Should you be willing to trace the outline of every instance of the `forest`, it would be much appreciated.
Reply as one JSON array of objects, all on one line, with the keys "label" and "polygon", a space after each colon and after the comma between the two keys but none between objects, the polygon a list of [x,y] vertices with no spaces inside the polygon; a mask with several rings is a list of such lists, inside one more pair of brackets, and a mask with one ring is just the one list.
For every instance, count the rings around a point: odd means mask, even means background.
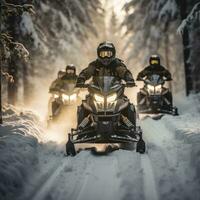
[{"label": "forest", "polygon": [[[172,73],[174,78],[173,85],[175,91],[185,90],[186,95],[199,92],[200,88],[199,77],[199,55],[200,50],[199,43],[199,11],[200,5],[198,0],[186,1],[188,0],[162,0],[140,1],[134,0],[123,4],[124,15],[123,20],[116,19],[114,7],[110,7],[108,12],[103,6],[103,3],[99,0],[92,1],[66,0],[61,2],[57,1],[39,1],[35,0],[3,1],[1,3],[1,48],[2,96],[3,102],[15,105],[17,103],[26,104],[36,88],[37,82],[41,79],[47,79],[52,76],[58,68],[61,68],[68,63],[74,63],[80,69],[89,63],[91,57],[95,55],[97,45],[99,41],[113,39],[119,49],[119,56],[129,63],[132,71],[139,71],[145,65],[150,54],[157,53],[161,55],[164,64]],[[113,16],[107,17],[108,13]],[[114,37],[110,35],[114,32]],[[105,21],[106,16],[109,20]],[[11,76],[13,81],[9,80]]]},{"label": "forest", "polygon": [[[200,78],[200,0],[35,0],[0,0],[0,199],[8,200],[13,199],[20,200],[33,199],[37,200],[56,199],[62,200],[67,199],[76,200],[127,199],[156,200],[160,199],[169,200],[181,200],[185,199],[192,200],[200,199],[199,182],[200,184],[200,129],[199,125]],[[106,156],[95,156],[85,151],[74,157],[67,157],[65,152],[67,137],[69,142],[77,121],[77,127],[81,125],[79,117],[81,106],[75,104],[67,110],[67,115],[53,128],[48,126],[50,116],[48,112],[50,101],[58,94],[51,94],[50,87],[60,72],[64,72],[67,66],[75,66],[77,75],[93,61],[97,59],[97,46],[104,41],[110,41],[116,46],[116,57],[123,61],[132,74],[137,87],[124,89],[134,111],[134,130],[143,135],[146,142],[144,154],[138,154],[121,149]],[[137,112],[137,94],[143,83],[136,80],[139,72],[149,65],[149,57],[155,54],[160,57],[161,63],[172,75],[172,80],[166,83],[173,98],[172,110],[176,108],[178,112],[173,115],[167,112],[154,118],[148,115],[142,119]],[[89,97],[84,93],[87,86],[80,88],[82,96],[79,101]],[[71,102],[72,95],[66,97]],[[92,126],[96,124],[93,120]]]}]

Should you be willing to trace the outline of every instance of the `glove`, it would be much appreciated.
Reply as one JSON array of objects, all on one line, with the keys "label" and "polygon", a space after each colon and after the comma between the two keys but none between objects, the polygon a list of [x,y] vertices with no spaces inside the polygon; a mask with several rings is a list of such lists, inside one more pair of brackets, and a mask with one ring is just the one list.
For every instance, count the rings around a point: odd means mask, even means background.
[{"label": "glove", "polygon": [[133,81],[127,81],[126,84],[127,87],[132,87],[136,86],[135,82]]},{"label": "glove", "polygon": [[170,81],[174,80],[170,77],[171,78],[167,78],[167,81]]},{"label": "glove", "polygon": [[79,88],[84,88],[85,83],[83,82],[79,82],[81,83],[76,83],[76,87]]},{"label": "glove", "polygon": [[164,80],[167,81],[171,81],[174,80],[170,77],[164,77]]},{"label": "glove", "polygon": [[78,78],[76,83],[76,87],[81,88],[83,88],[85,84],[85,80],[83,78],[79,77]]},{"label": "glove", "polygon": [[55,88],[50,88],[49,91],[51,93],[59,92],[59,89]]},{"label": "glove", "polygon": [[138,78],[135,80],[140,81],[143,79],[141,77],[136,77]]}]

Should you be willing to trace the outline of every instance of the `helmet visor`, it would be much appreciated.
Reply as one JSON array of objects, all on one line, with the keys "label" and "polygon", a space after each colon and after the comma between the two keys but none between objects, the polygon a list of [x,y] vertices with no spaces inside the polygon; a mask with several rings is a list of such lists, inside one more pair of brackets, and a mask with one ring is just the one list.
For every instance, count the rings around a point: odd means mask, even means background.
[{"label": "helmet visor", "polygon": [[72,69],[67,69],[66,72],[68,74],[74,74],[76,72]]},{"label": "helmet visor", "polygon": [[113,56],[113,52],[111,51],[100,51],[99,56],[99,57],[103,58],[108,57],[109,58]]},{"label": "helmet visor", "polygon": [[157,60],[151,60],[151,64],[154,65],[155,64],[159,64],[159,61]]}]

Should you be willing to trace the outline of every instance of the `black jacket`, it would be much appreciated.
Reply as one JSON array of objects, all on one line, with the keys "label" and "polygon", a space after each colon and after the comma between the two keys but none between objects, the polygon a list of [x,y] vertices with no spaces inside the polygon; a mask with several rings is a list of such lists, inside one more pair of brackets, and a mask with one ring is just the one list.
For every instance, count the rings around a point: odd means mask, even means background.
[{"label": "black jacket", "polygon": [[168,81],[171,80],[172,80],[171,73],[166,69],[162,66],[161,65],[157,66],[149,65],[151,66],[148,66],[138,74],[137,79],[137,80],[141,80],[142,79],[146,76],[148,77],[154,74],[157,74],[163,77],[166,77]]},{"label": "black jacket", "polygon": [[88,67],[81,71],[77,80],[77,84],[84,83],[84,82],[92,77],[101,76],[114,76],[127,82],[133,82],[134,84],[134,80],[133,77],[131,73],[127,68],[124,63],[120,59],[116,58],[107,66],[104,66],[98,59],[90,63]]}]

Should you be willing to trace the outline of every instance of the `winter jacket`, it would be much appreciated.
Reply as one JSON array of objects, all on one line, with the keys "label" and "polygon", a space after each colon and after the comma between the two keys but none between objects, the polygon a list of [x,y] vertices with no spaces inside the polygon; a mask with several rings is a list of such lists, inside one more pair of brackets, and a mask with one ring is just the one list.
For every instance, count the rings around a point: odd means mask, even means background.
[{"label": "winter jacket", "polygon": [[72,83],[74,83],[75,84],[77,79],[77,75],[72,75],[74,76],[66,74],[64,75],[60,78],[58,78],[54,81],[53,82],[51,85],[49,90],[51,91],[49,92],[58,91],[59,91],[64,88],[65,84]]},{"label": "winter jacket", "polygon": [[162,66],[161,65],[157,66],[153,65],[149,65],[151,66],[148,66],[138,74],[137,79],[137,80],[141,80],[142,79],[146,76],[149,77],[154,74],[157,74],[163,77],[166,77],[168,81],[171,80],[172,80],[171,73],[166,69]]},{"label": "winter jacket", "polygon": [[77,84],[81,84],[92,77],[93,79],[98,76],[113,76],[120,79],[121,80],[123,80],[127,82],[131,82],[134,83],[134,81],[133,77],[131,73],[127,68],[123,62],[123,61],[117,58],[115,58],[108,66],[104,66],[98,59],[90,63],[88,67],[81,71],[77,80]]}]

